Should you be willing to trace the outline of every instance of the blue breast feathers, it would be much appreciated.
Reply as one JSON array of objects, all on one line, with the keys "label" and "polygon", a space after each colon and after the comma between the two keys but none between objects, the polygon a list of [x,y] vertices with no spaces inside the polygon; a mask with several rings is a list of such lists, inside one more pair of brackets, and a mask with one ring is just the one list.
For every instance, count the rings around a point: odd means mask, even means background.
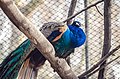
[{"label": "blue breast feathers", "polygon": [[86,36],[83,30],[79,27],[77,27],[73,25],[70,25],[68,26],[71,32],[72,32],[71,35],[71,40],[72,48],[75,48],[80,46],[83,45],[86,39]]},{"label": "blue breast feathers", "polygon": [[84,32],[81,28],[76,26],[77,25],[69,25],[67,29],[63,34],[60,39],[54,42],[51,41],[57,36],[61,34],[62,33],[57,30],[52,32],[48,38],[48,39],[53,45],[55,49],[56,53],[57,56],[62,57],[66,54],[65,53],[69,52],[69,50],[70,50],[77,47],[82,46],[80,45],[84,44],[85,40],[86,40],[86,36]]}]

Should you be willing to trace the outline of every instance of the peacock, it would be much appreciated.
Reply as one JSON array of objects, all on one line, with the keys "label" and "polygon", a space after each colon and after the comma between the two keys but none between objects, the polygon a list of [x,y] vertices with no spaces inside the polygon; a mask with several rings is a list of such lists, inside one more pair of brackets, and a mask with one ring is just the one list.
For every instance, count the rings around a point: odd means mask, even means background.
[{"label": "peacock", "polygon": [[[44,66],[44,62],[45,64],[46,59],[36,47],[31,42],[29,39],[26,39],[23,43],[18,46],[18,47],[7,56],[0,65],[0,79],[32,79],[36,79],[38,71],[43,64]],[[60,58],[65,58],[71,54],[73,49],[82,45],[83,45],[86,39],[86,36],[83,30],[80,28],[81,24],[79,21],[75,21],[70,25],[66,25],[61,23],[51,22],[46,23],[43,25],[41,30],[40,30],[49,41],[54,47],[55,49],[55,56],[58,56]]]}]

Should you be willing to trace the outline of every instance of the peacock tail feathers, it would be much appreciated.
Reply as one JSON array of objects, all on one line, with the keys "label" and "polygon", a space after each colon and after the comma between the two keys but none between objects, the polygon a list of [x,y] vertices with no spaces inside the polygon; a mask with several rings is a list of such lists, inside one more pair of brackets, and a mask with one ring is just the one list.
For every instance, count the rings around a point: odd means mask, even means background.
[{"label": "peacock tail feathers", "polygon": [[46,58],[41,54],[37,48],[36,48],[32,51],[31,52],[27,57],[21,67],[18,75],[18,79],[36,79],[37,77],[37,75],[39,67],[41,67],[41,65],[43,65],[46,60]]},{"label": "peacock tail feathers", "polygon": [[26,60],[22,65],[19,72],[17,79],[36,79],[37,77],[38,69],[34,69],[34,68],[30,66],[30,58],[26,59]]},{"label": "peacock tail feathers", "polygon": [[[33,45],[31,45],[30,40],[27,39],[27,40],[24,41],[17,49],[12,52],[6,57],[6,59],[3,60],[3,62],[0,64],[0,70],[1,72],[0,72],[0,79],[7,79],[10,78],[10,79],[16,79],[17,76],[18,75],[19,70],[23,62],[23,63],[25,58],[30,53],[31,50],[34,50],[32,48],[34,48],[34,46]],[[33,46],[32,48],[30,47]]]}]

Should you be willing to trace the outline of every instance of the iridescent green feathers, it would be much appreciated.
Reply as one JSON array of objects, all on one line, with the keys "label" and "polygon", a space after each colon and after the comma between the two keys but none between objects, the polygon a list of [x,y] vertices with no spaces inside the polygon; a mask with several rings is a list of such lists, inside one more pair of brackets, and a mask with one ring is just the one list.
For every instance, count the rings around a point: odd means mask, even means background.
[{"label": "iridescent green feathers", "polygon": [[5,60],[3,60],[3,61],[0,65],[0,69],[1,67],[0,72],[0,79],[16,79],[17,75],[22,64],[24,60],[24,58],[27,54],[27,52],[30,46],[30,40],[27,40],[25,41],[16,49],[7,56]]}]

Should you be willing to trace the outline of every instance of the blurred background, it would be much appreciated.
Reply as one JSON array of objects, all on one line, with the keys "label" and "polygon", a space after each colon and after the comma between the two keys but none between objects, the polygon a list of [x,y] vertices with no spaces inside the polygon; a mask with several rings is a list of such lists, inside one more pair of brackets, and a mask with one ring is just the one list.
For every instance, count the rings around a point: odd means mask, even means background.
[{"label": "blurred background", "polygon": [[[97,63],[100,59],[102,54],[104,34],[104,16],[102,16],[104,12],[104,4],[103,2],[96,5],[98,7],[93,7],[87,10],[87,14],[84,12],[81,13],[72,20],[75,20],[80,21],[82,26],[81,28],[86,32],[87,38],[87,43],[80,47],[75,49],[75,52],[71,55],[70,56],[70,64],[73,71],[76,75],[79,75],[90,68]],[[66,19],[68,15],[68,11],[70,6],[71,0],[14,0],[14,1],[19,9],[39,30],[43,24],[47,22],[61,22]],[[10,21],[0,8],[0,64],[6,56],[23,42],[23,41],[28,38],[16,28]],[[111,17],[111,39],[112,37],[111,46],[111,50],[120,44],[120,0],[111,0],[111,12],[112,10]],[[114,61],[106,67],[105,74],[106,79],[120,79],[120,58]],[[44,66],[40,69],[39,68],[38,79],[61,79],[57,73],[53,71],[48,61],[47,61]],[[87,0],[87,2],[84,2],[84,0],[77,0],[77,3],[75,9],[75,13],[85,8],[85,5],[89,6],[89,5],[94,3],[98,1],[99,0]],[[113,59],[120,55],[120,48],[119,50],[109,57],[108,62]],[[97,79],[98,73],[98,72],[96,73],[89,78],[91,79]],[[87,28],[85,28],[85,23],[87,23]],[[87,22],[84,21],[88,20],[87,21]],[[100,12],[97,11],[99,10]]]}]

